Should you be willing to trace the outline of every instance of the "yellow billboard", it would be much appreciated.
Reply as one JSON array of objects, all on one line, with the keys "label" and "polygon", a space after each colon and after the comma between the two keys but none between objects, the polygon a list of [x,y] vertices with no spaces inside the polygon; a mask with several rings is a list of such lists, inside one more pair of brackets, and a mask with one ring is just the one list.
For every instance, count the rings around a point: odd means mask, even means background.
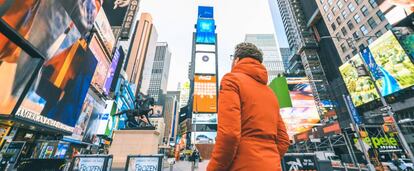
[{"label": "yellow billboard", "polygon": [[193,108],[193,112],[196,113],[216,113],[217,111],[217,80],[216,76],[206,76],[196,75],[194,79]]}]

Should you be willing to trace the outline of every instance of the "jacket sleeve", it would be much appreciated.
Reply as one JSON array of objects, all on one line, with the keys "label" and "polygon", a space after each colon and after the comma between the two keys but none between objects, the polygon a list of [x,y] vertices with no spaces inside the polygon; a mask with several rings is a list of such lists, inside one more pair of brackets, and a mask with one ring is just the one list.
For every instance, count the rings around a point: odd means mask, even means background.
[{"label": "jacket sleeve", "polygon": [[222,81],[219,95],[218,118],[218,127],[216,141],[213,152],[211,156],[210,162],[207,168],[207,171],[225,171],[229,170],[234,159],[239,145],[241,134],[241,112],[239,92],[239,88],[236,82],[236,78],[230,75],[224,76]]},{"label": "jacket sleeve", "polygon": [[278,121],[279,119],[277,126],[277,145],[280,156],[281,160],[282,159],[284,155],[287,151],[290,145],[290,142],[289,137],[287,133],[285,124],[279,112],[278,113],[279,116]]}]

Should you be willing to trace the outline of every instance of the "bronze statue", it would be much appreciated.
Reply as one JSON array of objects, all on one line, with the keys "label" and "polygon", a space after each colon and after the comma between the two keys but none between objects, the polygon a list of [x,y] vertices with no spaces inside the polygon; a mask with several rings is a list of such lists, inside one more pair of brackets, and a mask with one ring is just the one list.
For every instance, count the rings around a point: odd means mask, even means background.
[{"label": "bronze statue", "polygon": [[[126,114],[127,118],[126,123],[126,127],[129,128],[136,128],[153,127],[153,126],[150,121],[149,117],[149,113],[152,111],[151,115],[152,114],[154,113],[152,107],[154,106],[155,102],[154,98],[148,96],[141,93],[139,93],[135,99],[134,105],[134,109],[130,109],[122,111],[114,115],[119,115]],[[138,122],[136,118],[136,117],[138,117]]]}]

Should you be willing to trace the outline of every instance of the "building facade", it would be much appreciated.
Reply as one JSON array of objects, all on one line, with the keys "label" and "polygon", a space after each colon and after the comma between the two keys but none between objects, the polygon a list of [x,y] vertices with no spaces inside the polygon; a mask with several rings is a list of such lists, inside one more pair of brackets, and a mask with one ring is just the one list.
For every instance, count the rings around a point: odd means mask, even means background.
[{"label": "building facade", "polygon": [[164,101],[163,97],[164,97],[167,92],[167,88],[169,72],[171,58],[171,54],[168,45],[168,43],[164,42],[159,42],[156,44],[155,57],[151,64],[153,66],[152,67],[150,71],[148,71],[148,75],[144,75],[144,79],[145,78],[150,80],[148,84],[148,86],[143,85],[141,88],[141,92],[145,94],[147,94],[154,98],[157,104],[162,104]]},{"label": "building facade", "polygon": [[164,112],[165,128],[164,139],[168,144],[173,143],[174,143],[176,138],[179,124],[179,117],[180,109],[179,105],[180,97],[180,91],[168,91],[165,98]]},{"label": "building facade", "polygon": [[140,18],[135,28],[130,46],[128,55],[126,59],[126,65],[123,67],[126,71],[129,81],[137,86],[137,93],[138,93],[142,84],[143,74],[145,66],[145,62],[147,58],[150,59],[153,51],[155,50],[156,42],[150,40],[157,40],[153,36],[157,36],[155,28],[152,22],[152,16],[148,13],[142,13]]},{"label": "building facade", "polygon": [[280,48],[280,52],[283,63],[284,68],[285,72],[288,70],[289,62],[289,57],[291,56],[291,52],[289,48]]},{"label": "building facade", "polygon": [[274,35],[272,34],[247,34],[245,37],[245,42],[249,42],[254,44],[263,51],[263,64],[266,68],[268,72],[268,81],[271,82],[277,75],[285,73],[284,72],[284,67],[282,59],[280,53],[279,48]]},{"label": "building facade", "polygon": [[[388,22],[383,13],[380,9],[377,0],[356,0],[352,1],[346,0],[316,0],[317,4],[320,10],[323,19],[328,27],[330,34],[334,37],[340,37],[333,40],[336,48],[343,62],[346,61],[359,53],[357,49],[362,49],[367,46],[387,31],[392,27]],[[347,41],[348,38],[353,39],[353,41]]]}]

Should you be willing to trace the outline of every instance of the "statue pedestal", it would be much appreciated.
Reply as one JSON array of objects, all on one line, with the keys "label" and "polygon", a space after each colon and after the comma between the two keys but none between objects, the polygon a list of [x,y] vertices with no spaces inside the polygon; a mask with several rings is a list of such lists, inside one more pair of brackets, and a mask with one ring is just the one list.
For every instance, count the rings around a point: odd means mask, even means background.
[{"label": "statue pedestal", "polygon": [[158,154],[158,147],[160,133],[155,130],[114,130],[112,143],[109,149],[109,154],[113,155],[112,169],[116,170],[125,168],[127,157],[129,155],[153,155]]}]

